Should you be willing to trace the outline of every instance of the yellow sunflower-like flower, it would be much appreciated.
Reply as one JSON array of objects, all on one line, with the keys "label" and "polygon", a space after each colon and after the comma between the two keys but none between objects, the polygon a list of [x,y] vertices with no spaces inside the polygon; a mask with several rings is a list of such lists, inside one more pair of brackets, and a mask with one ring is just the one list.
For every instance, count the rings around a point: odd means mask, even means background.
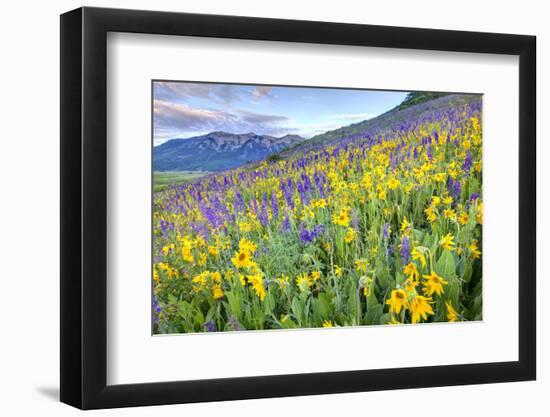
[{"label": "yellow sunflower-like flower", "polygon": [[333,223],[344,227],[348,227],[350,222],[349,210],[343,209],[337,214],[333,214]]},{"label": "yellow sunflower-like flower", "polygon": [[407,229],[411,227],[411,223],[408,221],[407,217],[404,217],[401,224],[401,231],[405,231]]},{"label": "yellow sunflower-like flower", "polygon": [[355,240],[356,236],[356,231],[352,228],[348,228],[346,234],[344,238],[344,241],[349,244],[350,243],[351,243]]},{"label": "yellow sunflower-like flower", "polygon": [[312,285],[312,280],[308,274],[306,273],[300,273],[296,278],[296,284],[300,289],[301,290],[305,290],[306,288],[310,288]]},{"label": "yellow sunflower-like flower", "polygon": [[444,293],[443,285],[447,285],[448,281],[444,280],[443,278],[439,276],[433,271],[428,275],[423,275],[424,281],[423,285],[424,285],[423,291],[426,296],[432,296],[435,292],[438,296]]},{"label": "yellow sunflower-like flower", "polygon": [[424,255],[418,248],[414,248],[412,251],[412,256],[413,260],[420,260],[423,269],[426,265],[426,259]]},{"label": "yellow sunflower-like flower", "polygon": [[426,321],[428,315],[434,315],[433,309],[430,304],[432,302],[431,299],[423,296],[418,295],[413,298],[410,304],[411,316],[412,323],[419,323],[421,318]]},{"label": "yellow sunflower-like flower", "polygon": [[366,259],[359,259],[355,260],[355,266],[357,270],[362,272],[366,272],[368,263]]},{"label": "yellow sunflower-like flower", "polygon": [[464,225],[468,223],[469,219],[469,218],[468,214],[464,211],[459,215],[458,220],[461,225]]},{"label": "yellow sunflower-like flower", "polygon": [[257,249],[257,245],[250,241],[245,238],[241,238],[239,244],[239,251],[248,253],[249,255],[253,254],[256,250]]},{"label": "yellow sunflower-like flower", "polygon": [[240,250],[242,251],[236,252],[235,251],[235,256],[231,259],[232,263],[238,268],[244,268],[249,267],[253,265],[249,252]]},{"label": "yellow sunflower-like flower", "polygon": [[212,291],[213,297],[217,300],[218,300],[224,297],[224,293],[222,289],[220,284],[217,284],[212,287]]},{"label": "yellow sunflower-like flower", "polygon": [[479,259],[481,256],[481,252],[478,247],[477,240],[472,240],[472,241],[468,247],[469,247],[470,251],[471,254],[474,259]]},{"label": "yellow sunflower-like flower", "polygon": [[459,316],[455,309],[454,309],[452,305],[449,301],[445,301],[445,305],[447,310],[447,314],[446,317],[449,322],[455,322],[459,320]]},{"label": "yellow sunflower-like flower", "polygon": [[391,178],[388,182],[388,188],[392,190],[393,190],[397,189],[400,185],[400,181],[395,178]]},{"label": "yellow sunflower-like flower", "polygon": [[437,211],[433,205],[429,205],[424,211],[426,215],[426,219],[431,223],[435,222],[437,219]]},{"label": "yellow sunflower-like flower", "polygon": [[443,237],[439,242],[440,246],[447,250],[453,251],[455,248],[454,236],[449,233]]},{"label": "yellow sunflower-like flower", "polygon": [[215,246],[208,246],[208,252],[211,256],[216,257],[219,255],[219,249]]},{"label": "yellow sunflower-like flower", "polygon": [[409,279],[413,280],[417,280],[419,276],[419,272],[415,264],[411,262],[404,267],[403,271],[406,276],[408,276]]},{"label": "yellow sunflower-like flower", "polygon": [[325,320],[324,322],[323,320],[323,327],[326,328],[330,328],[334,327],[333,322],[329,320]]},{"label": "yellow sunflower-like flower", "polygon": [[403,308],[408,309],[409,305],[408,297],[404,290],[400,289],[392,290],[390,298],[385,303],[390,306],[390,312],[397,314],[399,314]]},{"label": "yellow sunflower-like flower", "polygon": [[255,274],[257,275],[248,275],[247,278],[248,281],[252,286],[256,294],[260,299],[263,302],[266,296],[266,291],[263,282],[263,276],[259,274]]},{"label": "yellow sunflower-like flower", "polygon": [[314,271],[312,272],[311,273],[311,277],[315,283],[317,281],[321,278],[321,272],[319,271]]}]

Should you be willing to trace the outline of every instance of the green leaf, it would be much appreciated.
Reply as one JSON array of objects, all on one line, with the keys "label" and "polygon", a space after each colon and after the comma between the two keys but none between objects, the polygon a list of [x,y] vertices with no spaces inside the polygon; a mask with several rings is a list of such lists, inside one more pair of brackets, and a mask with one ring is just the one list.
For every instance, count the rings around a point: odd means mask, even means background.
[{"label": "green leaf", "polygon": [[465,259],[464,262],[464,270],[462,276],[463,280],[467,283],[469,282],[472,276],[473,269],[470,261]]},{"label": "green leaf", "polygon": [[294,315],[298,321],[299,325],[302,325],[303,319],[303,314],[301,304],[298,298],[299,297],[294,297],[291,303],[291,308]]},{"label": "green leaf", "polygon": [[443,252],[436,264],[436,272],[440,275],[445,279],[450,279],[456,276],[456,267],[454,258],[452,253],[448,250],[443,250]]},{"label": "green leaf", "polygon": [[389,324],[387,323],[391,320],[391,316],[390,313],[385,313],[381,315],[379,319],[379,324],[384,325]]},{"label": "green leaf", "polygon": [[379,303],[372,308],[369,308],[365,317],[365,324],[370,325],[374,324],[378,324],[380,321],[380,316],[381,318],[383,311],[382,312],[382,307]]},{"label": "green leaf", "polygon": [[332,310],[332,306],[330,301],[330,297],[325,293],[320,293],[318,297],[317,302],[321,316],[324,319],[328,318]]}]

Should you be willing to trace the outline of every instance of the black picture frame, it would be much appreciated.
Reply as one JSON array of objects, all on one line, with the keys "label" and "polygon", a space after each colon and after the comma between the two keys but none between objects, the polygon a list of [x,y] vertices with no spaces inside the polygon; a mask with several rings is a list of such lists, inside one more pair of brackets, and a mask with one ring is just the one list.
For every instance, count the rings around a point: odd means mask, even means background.
[{"label": "black picture frame", "polygon": [[[536,38],[532,36],[287,20],[162,12],[93,8],[84,7],[61,15],[61,298],[61,401],[82,409],[89,409],[291,396],[533,380],[536,376],[536,124]],[[106,49],[107,32],[120,32],[311,43],[514,55],[519,56],[519,294],[519,361],[505,362],[265,376],[107,386],[107,273],[107,122],[106,99],[107,94]]]}]

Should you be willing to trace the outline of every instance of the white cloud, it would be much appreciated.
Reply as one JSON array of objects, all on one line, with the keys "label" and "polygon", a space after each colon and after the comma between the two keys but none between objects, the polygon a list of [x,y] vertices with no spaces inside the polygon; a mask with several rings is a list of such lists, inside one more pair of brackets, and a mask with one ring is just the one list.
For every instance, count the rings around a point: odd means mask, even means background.
[{"label": "white cloud", "polygon": [[158,144],[173,138],[182,138],[199,135],[214,131],[225,131],[233,133],[242,133],[251,132],[276,136],[283,135],[295,131],[295,128],[288,126],[290,121],[288,117],[279,115],[260,113],[237,109],[233,111],[209,110],[190,107],[189,105],[160,100],[154,100],[153,110],[154,116],[154,142]]}]

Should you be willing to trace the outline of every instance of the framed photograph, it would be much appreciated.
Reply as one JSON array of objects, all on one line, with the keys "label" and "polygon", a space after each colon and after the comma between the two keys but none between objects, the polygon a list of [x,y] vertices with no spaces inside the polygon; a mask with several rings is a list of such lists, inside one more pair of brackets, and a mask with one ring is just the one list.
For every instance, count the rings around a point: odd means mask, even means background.
[{"label": "framed photograph", "polygon": [[61,15],[61,401],[85,409],[533,380],[536,375],[535,37],[527,36],[288,20],[92,8],[81,8]]}]

